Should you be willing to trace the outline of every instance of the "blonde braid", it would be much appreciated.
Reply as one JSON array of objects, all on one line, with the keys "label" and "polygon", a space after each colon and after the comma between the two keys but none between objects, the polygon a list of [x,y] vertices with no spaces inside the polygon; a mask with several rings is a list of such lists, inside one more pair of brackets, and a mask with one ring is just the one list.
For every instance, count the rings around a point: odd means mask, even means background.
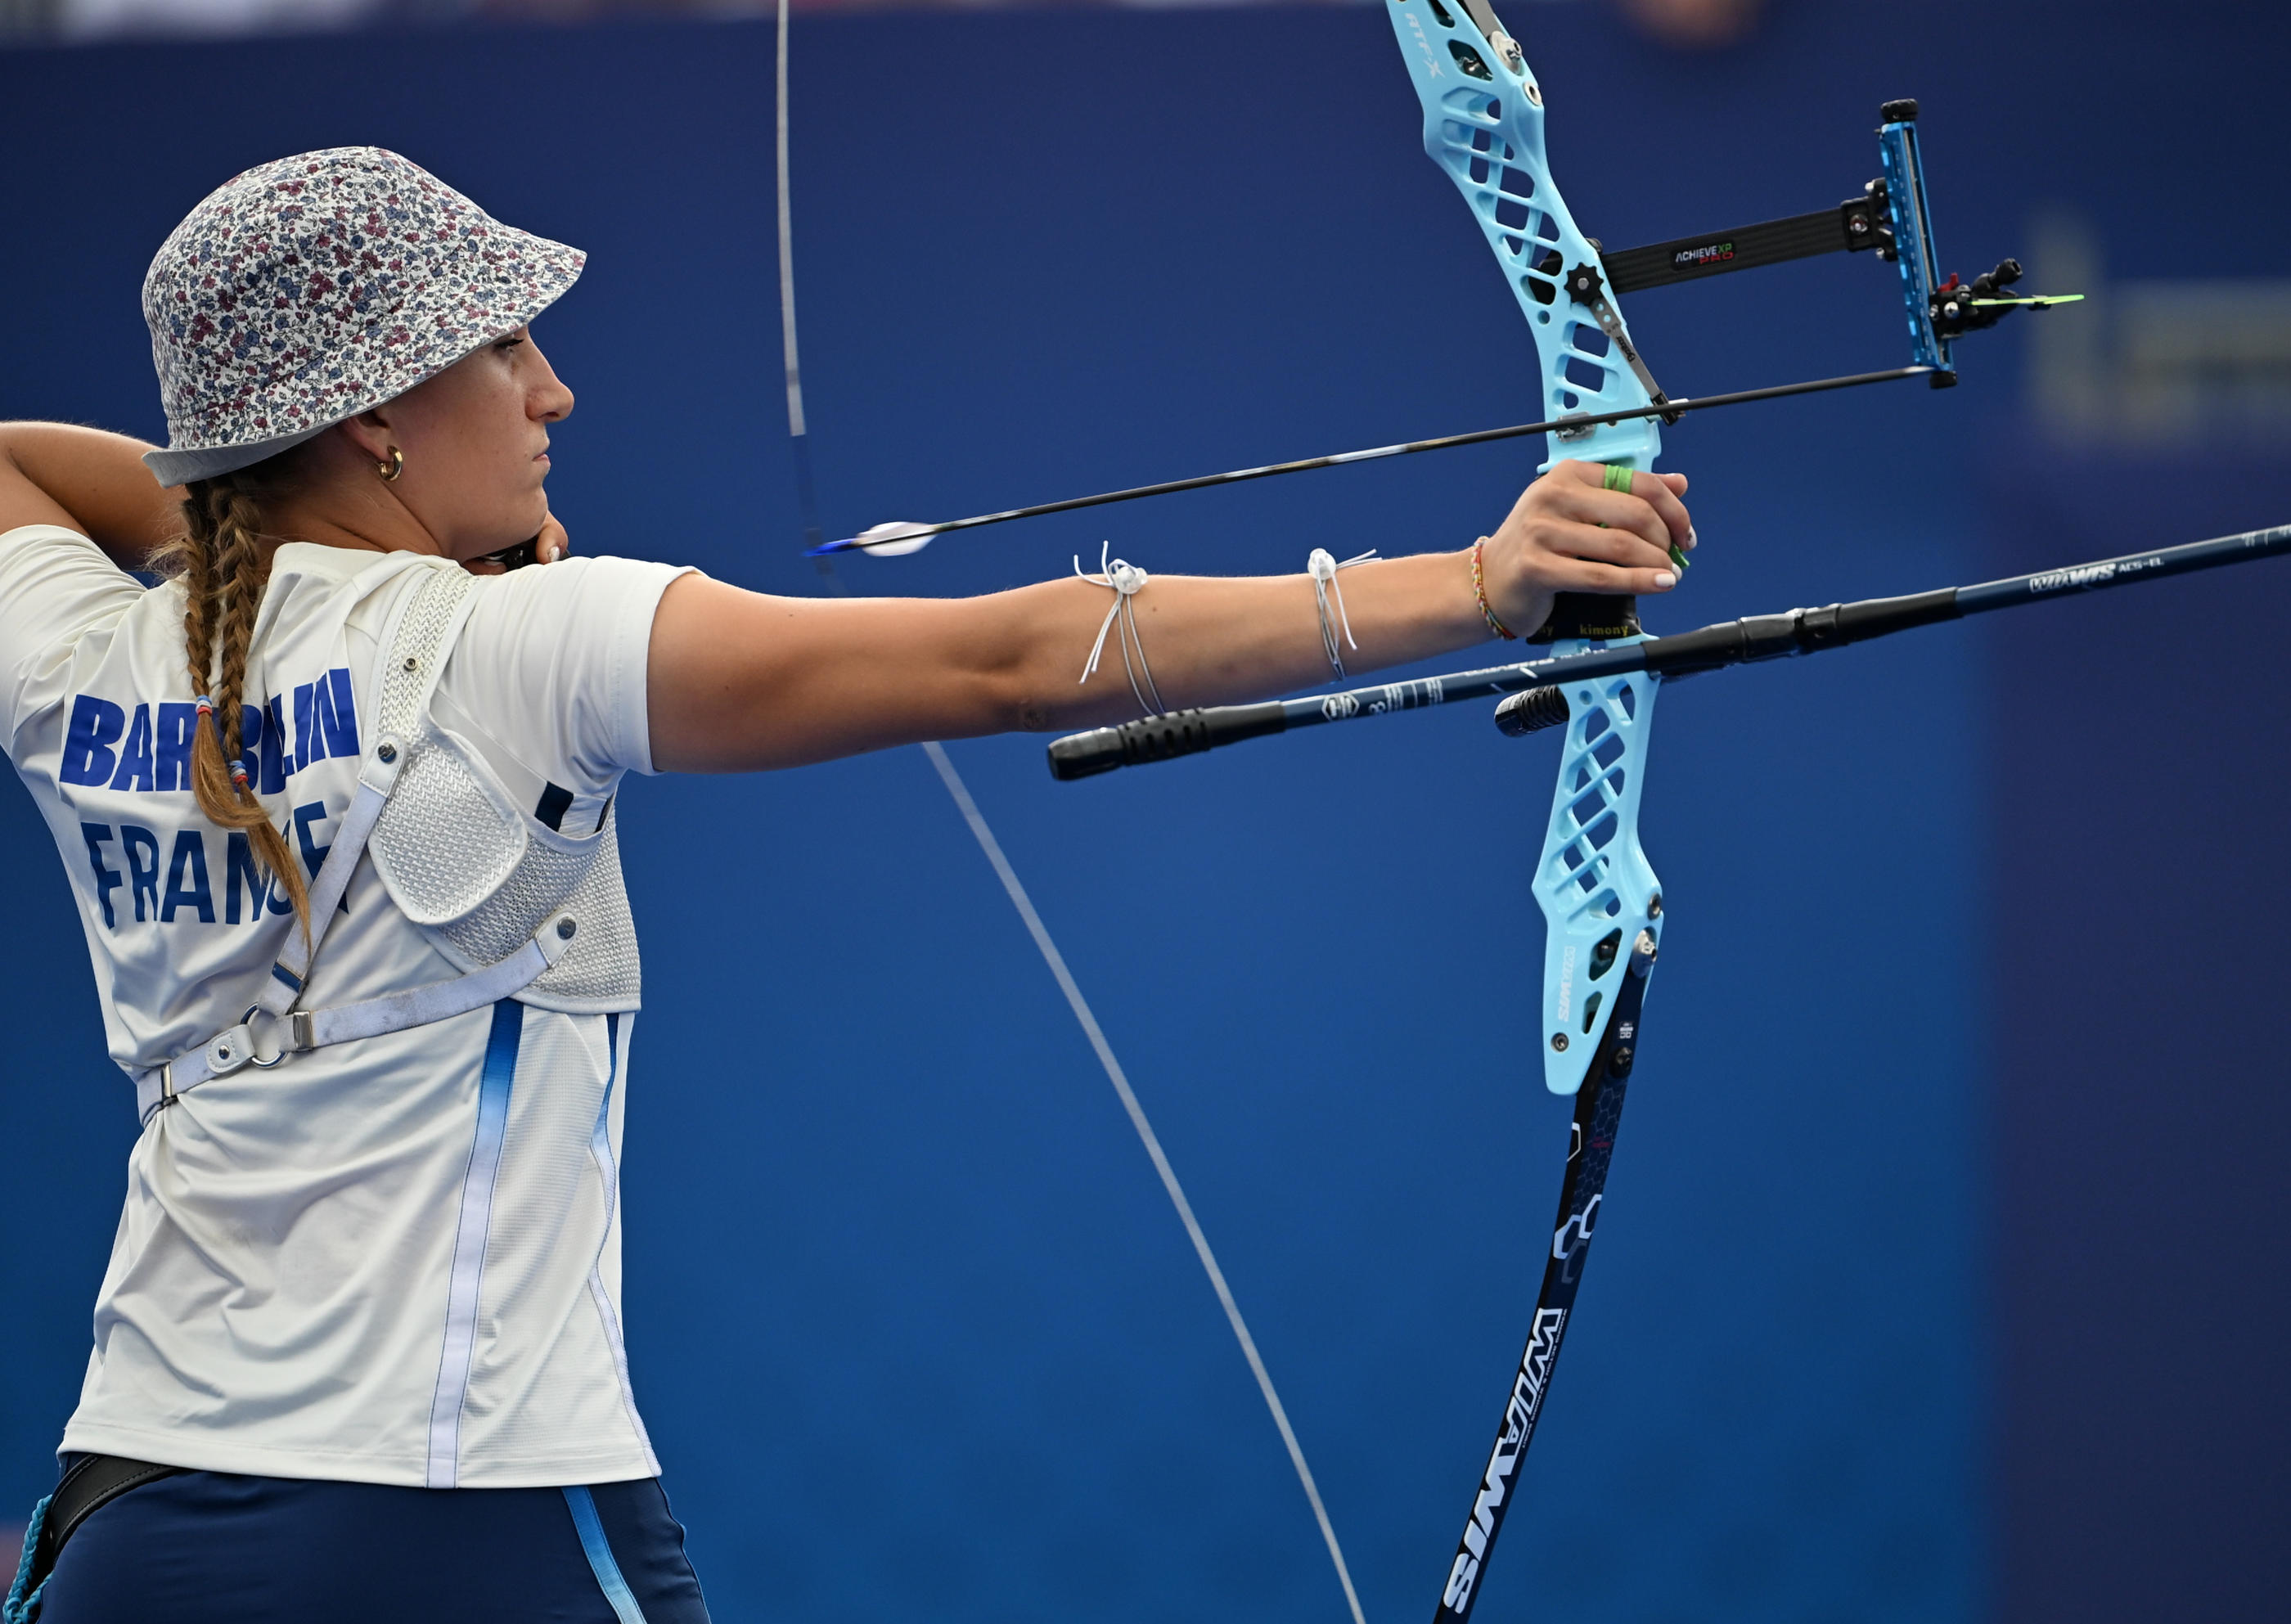
[{"label": "blonde braid", "polygon": [[227,486],[213,502],[216,541],[214,567],[220,674],[213,688],[219,746],[228,741],[234,745],[223,754],[236,797],[250,788],[239,742],[245,738],[243,689],[253,624],[266,573],[258,538],[261,523],[259,506],[242,492]]},{"label": "blonde braid", "polygon": [[[212,519],[204,513],[199,496],[187,496],[185,502],[186,534],[171,542],[156,562],[157,567],[180,569],[185,587],[185,642],[195,694],[207,694],[207,674],[212,671],[214,596],[214,580]],[[195,519],[194,509],[202,510]]]},{"label": "blonde braid", "polygon": [[[180,567],[184,584],[186,653],[194,693],[212,699],[212,718],[203,713],[193,741],[191,782],[199,808],[214,824],[247,834],[257,860],[291,899],[307,942],[310,929],[307,886],[284,838],[255,796],[243,766],[243,689],[253,626],[268,576],[268,560],[260,544],[263,523],[256,481],[240,474],[189,484],[184,502],[185,535],[170,547],[165,562]],[[227,757],[222,740],[234,742]]]}]

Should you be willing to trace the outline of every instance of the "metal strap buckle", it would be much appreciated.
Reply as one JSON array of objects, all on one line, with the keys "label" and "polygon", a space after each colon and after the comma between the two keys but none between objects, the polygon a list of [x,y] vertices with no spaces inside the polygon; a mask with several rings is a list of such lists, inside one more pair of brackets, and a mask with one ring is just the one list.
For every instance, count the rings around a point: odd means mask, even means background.
[{"label": "metal strap buckle", "polygon": [[[205,1047],[204,1053],[209,1076],[219,1078],[231,1075],[249,1065],[266,1070],[281,1063],[288,1050],[283,1047],[266,1055],[261,1049],[253,1029],[255,1021],[264,1014],[259,1004],[249,1006],[237,1025],[215,1036]],[[294,1022],[295,1035],[300,1040],[308,1025],[307,1015]]]},{"label": "metal strap buckle", "polygon": [[249,1006],[243,1017],[241,1025],[234,1030],[245,1033],[247,1055],[245,1063],[262,1070],[277,1065],[285,1057],[287,1050],[284,1046],[266,1057],[261,1051],[253,1033],[254,1023],[263,1012],[260,1004]]}]

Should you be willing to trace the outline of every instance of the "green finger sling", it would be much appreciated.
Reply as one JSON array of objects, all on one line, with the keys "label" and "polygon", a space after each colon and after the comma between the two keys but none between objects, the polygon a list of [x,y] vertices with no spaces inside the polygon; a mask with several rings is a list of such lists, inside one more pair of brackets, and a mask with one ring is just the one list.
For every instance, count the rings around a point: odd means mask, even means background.
[{"label": "green finger sling", "polygon": [[[1622,465],[1604,464],[1604,487],[1609,491],[1628,493],[1632,490],[1633,470]],[[1690,565],[1690,560],[1683,551],[1674,543],[1668,547],[1670,559],[1682,575]]]}]

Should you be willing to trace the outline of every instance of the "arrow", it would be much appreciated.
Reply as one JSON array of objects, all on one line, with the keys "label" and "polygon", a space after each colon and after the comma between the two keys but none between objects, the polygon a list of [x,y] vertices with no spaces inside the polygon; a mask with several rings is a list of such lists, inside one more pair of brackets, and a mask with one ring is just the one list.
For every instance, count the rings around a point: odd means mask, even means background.
[{"label": "arrow", "polygon": [[1914,366],[1699,398],[1671,399],[1657,405],[1604,414],[1576,415],[1159,483],[936,523],[894,521],[874,527],[859,535],[808,548],[807,557],[854,551],[900,557],[918,551],[940,534],[1170,494],[1374,460],[1555,432],[1653,416],[1669,419],[1682,413],[1925,376],[1943,376],[1935,366]]}]

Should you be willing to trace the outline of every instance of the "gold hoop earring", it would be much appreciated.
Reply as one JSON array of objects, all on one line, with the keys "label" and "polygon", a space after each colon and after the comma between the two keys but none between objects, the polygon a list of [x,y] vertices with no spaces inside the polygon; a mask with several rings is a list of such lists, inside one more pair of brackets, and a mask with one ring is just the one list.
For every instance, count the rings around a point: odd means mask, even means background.
[{"label": "gold hoop earring", "polygon": [[404,455],[399,448],[392,446],[390,450],[388,462],[376,462],[376,470],[379,478],[385,482],[395,482],[402,473],[404,466]]}]

